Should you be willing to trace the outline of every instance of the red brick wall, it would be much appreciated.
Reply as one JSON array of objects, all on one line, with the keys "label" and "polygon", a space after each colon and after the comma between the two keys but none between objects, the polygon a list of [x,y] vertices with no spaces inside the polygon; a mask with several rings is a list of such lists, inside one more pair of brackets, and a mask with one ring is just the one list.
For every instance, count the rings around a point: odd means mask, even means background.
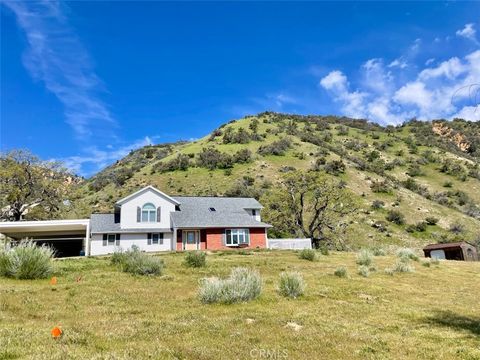
[{"label": "red brick wall", "polygon": [[[206,234],[206,249],[213,250],[227,249],[231,249],[233,247],[223,246],[222,241],[224,230],[222,227],[217,229],[208,229],[204,230]],[[262,228],[250,228],[250,246],[247,248],[266,248],[266,229]]]}]

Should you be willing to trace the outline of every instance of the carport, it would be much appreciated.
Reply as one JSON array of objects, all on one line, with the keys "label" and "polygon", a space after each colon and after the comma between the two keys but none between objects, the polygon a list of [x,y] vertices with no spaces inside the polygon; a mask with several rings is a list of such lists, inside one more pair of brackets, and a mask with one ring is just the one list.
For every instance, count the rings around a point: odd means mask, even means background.
[{"label": "carport", "polygon": [[89,255],[89,219],[76,219],[74,220],[29,221],[9,222],[0,222],[0,233],[7,237],[14,243],[26,239],[31,240],[40,245],[45,244],[52,247],[56,252],[55,257],[65,257],[78,256],[82,254]]}]

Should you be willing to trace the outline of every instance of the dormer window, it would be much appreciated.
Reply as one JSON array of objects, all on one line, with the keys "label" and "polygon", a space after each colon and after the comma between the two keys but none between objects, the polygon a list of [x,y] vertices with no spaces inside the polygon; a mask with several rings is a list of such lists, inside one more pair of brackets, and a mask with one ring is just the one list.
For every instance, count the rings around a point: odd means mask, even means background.
[{"label": "dormer window", "polygon": [[143,205],[142,209],[141,218],[141,222],[156,222],[157,216],[157,211],[154,205],[150,203],[146,203],[148,204]]}]

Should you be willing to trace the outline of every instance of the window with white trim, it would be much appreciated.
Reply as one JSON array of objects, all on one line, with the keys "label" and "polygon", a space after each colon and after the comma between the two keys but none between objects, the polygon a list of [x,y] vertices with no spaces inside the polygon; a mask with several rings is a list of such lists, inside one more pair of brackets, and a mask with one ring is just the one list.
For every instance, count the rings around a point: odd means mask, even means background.
[{"label": "window with white trim", "polygon": [[249,229],[227,229],[225,233],[225,245],[228,246],[248,245],[250,242]]},{"label": "window with white trim", "polygon": [[156,222],[157,215],[157,211],[154,205],[150,203],[146,203],[148,204],[143,205],[142,209],[141,218],[141,222]]},{"label": "window with white trim", "polygon": [[115,245],[115,234],[108,234],[107,241],[109,246],[110,245]]}]

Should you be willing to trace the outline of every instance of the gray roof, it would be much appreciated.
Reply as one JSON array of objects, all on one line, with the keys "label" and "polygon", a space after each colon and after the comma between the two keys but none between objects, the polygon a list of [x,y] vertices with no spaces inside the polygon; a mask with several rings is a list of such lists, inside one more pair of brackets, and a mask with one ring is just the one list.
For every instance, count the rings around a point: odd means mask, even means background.
[{"label": "gray roof", "polygon": [[[271,225],[257,221],[244,210],[247,209],[261,209],[262,207],[258,201],[252,198],[211,197],[174,197],[180,204],[180,210],[170,214],[175,228],[211,228],[234,227],[271,227]],[[209,208],[213,208],[217,211],[210,211]]]},{"label": "gray roof", "polygon": [[109,232],[122,233],[137,233],[160,232],[169,232],[172,230],[169,228],[165,229],[149,228],[128,228],[120,229],[120,223],[115,223],[114,218],[114,214],[113,213],[109,214],[92,214],[90,220],[90,233],[105,233]]},{"label": "gray roof", "polygon": [[[256,200],[252,198],[205,197],[173,197],[173,199],[179,202],[180,211],[173,212],[171,215],[173,226],[177,228],[213,228],[236,227],[257,227],[262,228],[271,227],[271,225],[257,221],[247,213],[245,209],[261,209],[262,205]],[[159,232],[168,232],[172,229],[140,228],[120,229],[120,223],[115,223],[113,213],[109,214],[92,214],[90,220],[90,229],[91,233],[105,233],[109,232],[122,233],[146,233],[154,231]],[[209,211],[212,207],[217,211]]]}]

